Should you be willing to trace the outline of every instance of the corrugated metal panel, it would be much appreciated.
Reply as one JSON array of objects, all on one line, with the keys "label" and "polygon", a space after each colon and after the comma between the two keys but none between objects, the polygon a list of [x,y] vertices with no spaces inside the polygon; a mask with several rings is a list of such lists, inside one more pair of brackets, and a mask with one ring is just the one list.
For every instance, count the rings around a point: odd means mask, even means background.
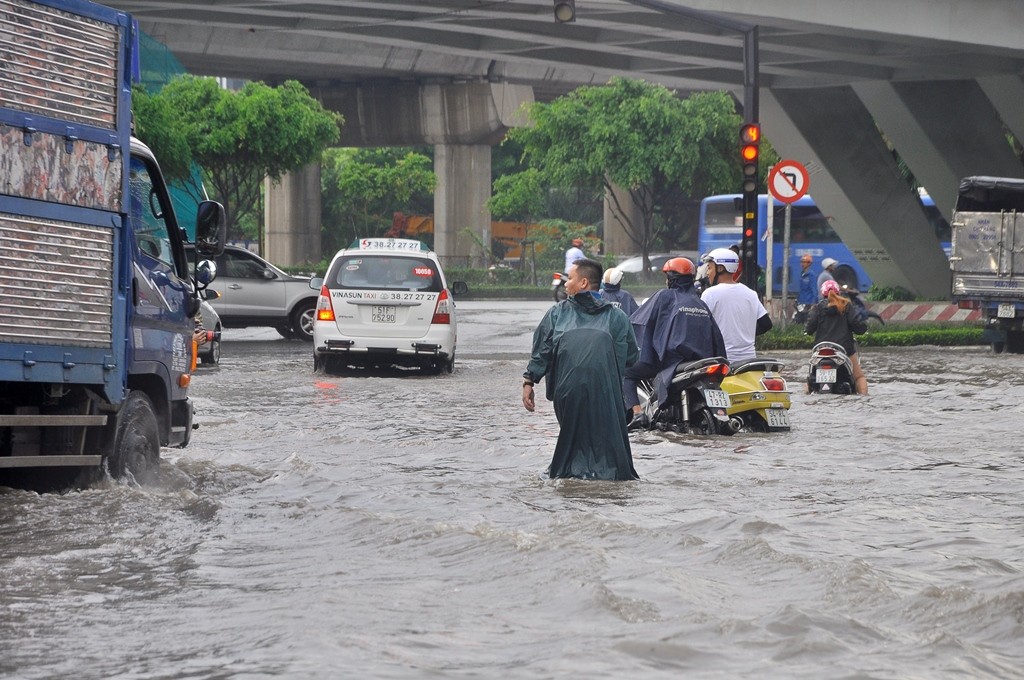
[{"label": "corrugated metal panel", "polygon": [[0,213],[0,341],[32,343],[58,343],[84,347],[104,347],[112,345],[113,230],[109,229]]},{"label": "corrugated metal panel", "polygon": [[115,130],[117,122],[119,27],[22,0],[0,0],[0,106],[19,111]]}]

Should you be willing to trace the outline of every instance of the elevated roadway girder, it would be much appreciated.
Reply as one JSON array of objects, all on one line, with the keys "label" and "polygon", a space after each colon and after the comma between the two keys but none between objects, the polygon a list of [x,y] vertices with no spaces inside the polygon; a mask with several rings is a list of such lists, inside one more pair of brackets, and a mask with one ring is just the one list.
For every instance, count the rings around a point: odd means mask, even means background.
[{"label": "elevated roadway girder", "polygon": [[[812,193],[826,214],[835,215],[843,237],[866,250],[890,248],[891,218],[878,223],[877,216],[905,214],[890,196],[911,193],[872,145],[837,148],[813,126],[831,124],[828,117],[809,115],[805,108],[837,111],[824,100],[837,90],[854,110],[846,115],[847,124],[863,127],[855,135],[881,131],[945,212],[951,207],[951,180],[968,168],[985,167],[987,174],[1022,174],[1019,161],[995,149],[1005,128],[1020,138],[1024,130],[1021,75],[1024,71],[1024,4],[1016,0],[900,0],[686,0],[680,6],[759,26],[761,100],[775,102],[761,112],[765,135],[784,157],[821,162],[822,172],[812,177]],[[575,24],[555,24],[550,0],[339,0],[329,3],[252,0],[221,0],[216,3],[173,0],[116,0],[110,4],[135,14],[143,30],[162,42],[193,72],[276,82],[293,77],[313,88],[344,88],[356,83],[508,83],[530,87],[535,98],[544,101],[584,84],[603,84],[612,74],[643,78],[681,91],[727,88],[740,96],[743,80],[740,36],[718,28],[645,9],[627,0],[579,0]],[[896,255],[885,266],[865,265],[881,284],[902,285],[921,295],[940,295],[941,277],[922,272]],[[930,229],[913,218],[901,236],[926,247]],[[957,134],[957,126],[984,128],[979,134]],[[874,180],[853,179],[867,168]],[[864,149],[872,149],[876,167],[865,158]]]}]

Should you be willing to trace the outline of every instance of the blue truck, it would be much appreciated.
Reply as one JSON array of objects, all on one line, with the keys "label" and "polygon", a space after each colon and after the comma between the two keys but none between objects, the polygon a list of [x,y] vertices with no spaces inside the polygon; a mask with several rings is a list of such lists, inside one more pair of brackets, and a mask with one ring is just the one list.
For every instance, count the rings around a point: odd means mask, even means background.
[{"label": "blue truck", "polygon": [[[157,160],[148,148],[132,136],[131,89],[137,30],[128,14],[82,0],[12,0],[3,4],[0,73],[0,390],[0,483],[58,488],[86,484],[104,473],[144,482],[158,470],[161,446],[186,447],[193,428],[193,408],[187,392],[195,364],[194,321],[200,305],[199,291],[216,272],[206,261],[195,265],[200,281],[193,279],[185,249],[186,234],[177,221]],[[195,240],[198,257],[215,257],[224,246],[224,209],[213,201],[198,204]]]}]

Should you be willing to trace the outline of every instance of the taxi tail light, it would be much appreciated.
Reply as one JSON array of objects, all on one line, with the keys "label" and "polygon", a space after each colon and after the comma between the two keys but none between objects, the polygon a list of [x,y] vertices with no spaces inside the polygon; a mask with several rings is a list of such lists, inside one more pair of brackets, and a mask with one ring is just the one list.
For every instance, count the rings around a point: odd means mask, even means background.
[{"label": "taxi tail light", "polygon": [[451,312],[450,308],[451,302],[447,290],[442,290],[439,296],[433,317],[431,321],[432,324],[451,324]]},{"label": "taxi tail light", "polygon": [[784,379],[780,378],[763,378],[761,382],[766,391],[786,391],[786,383]]},{"label": "taxi tail light", "polygon": [[326,285],[322,286],[318,299],[316,311],[316,319],[319,321],[335,321],[335,316],[329,290]]}]

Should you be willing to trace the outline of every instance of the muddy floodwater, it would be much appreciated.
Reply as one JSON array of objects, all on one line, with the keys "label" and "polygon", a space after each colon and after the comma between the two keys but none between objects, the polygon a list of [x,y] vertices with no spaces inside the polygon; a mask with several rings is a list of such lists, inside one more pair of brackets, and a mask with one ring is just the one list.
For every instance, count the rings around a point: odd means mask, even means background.
[{"label": "muddy floodwater", "polygon": [[330,377],[312,373],[311,347],[262,328],[227,331],[220,367],[198,371],[193,390],[199,426],[188,449],[164,449],[160,484],[144,488],[112,483],[80,493],[45,495],[0,488],[0,678],[220,678],[1024,678],[1024,355],[994,355],[986,348],[865,349],[861,357],[872,386],[868,397],[807,396],[801,392],[807,352],[780,352],[793,390],[792,432],[714,437],[632,434],[637,482],[551,481],[544,475],[558,432],[551,404],[541,399],[532,415],[521,407],[521,380],[533,331],[546,303],[461,302],[456,373],[439,377],[394,372]]}]

